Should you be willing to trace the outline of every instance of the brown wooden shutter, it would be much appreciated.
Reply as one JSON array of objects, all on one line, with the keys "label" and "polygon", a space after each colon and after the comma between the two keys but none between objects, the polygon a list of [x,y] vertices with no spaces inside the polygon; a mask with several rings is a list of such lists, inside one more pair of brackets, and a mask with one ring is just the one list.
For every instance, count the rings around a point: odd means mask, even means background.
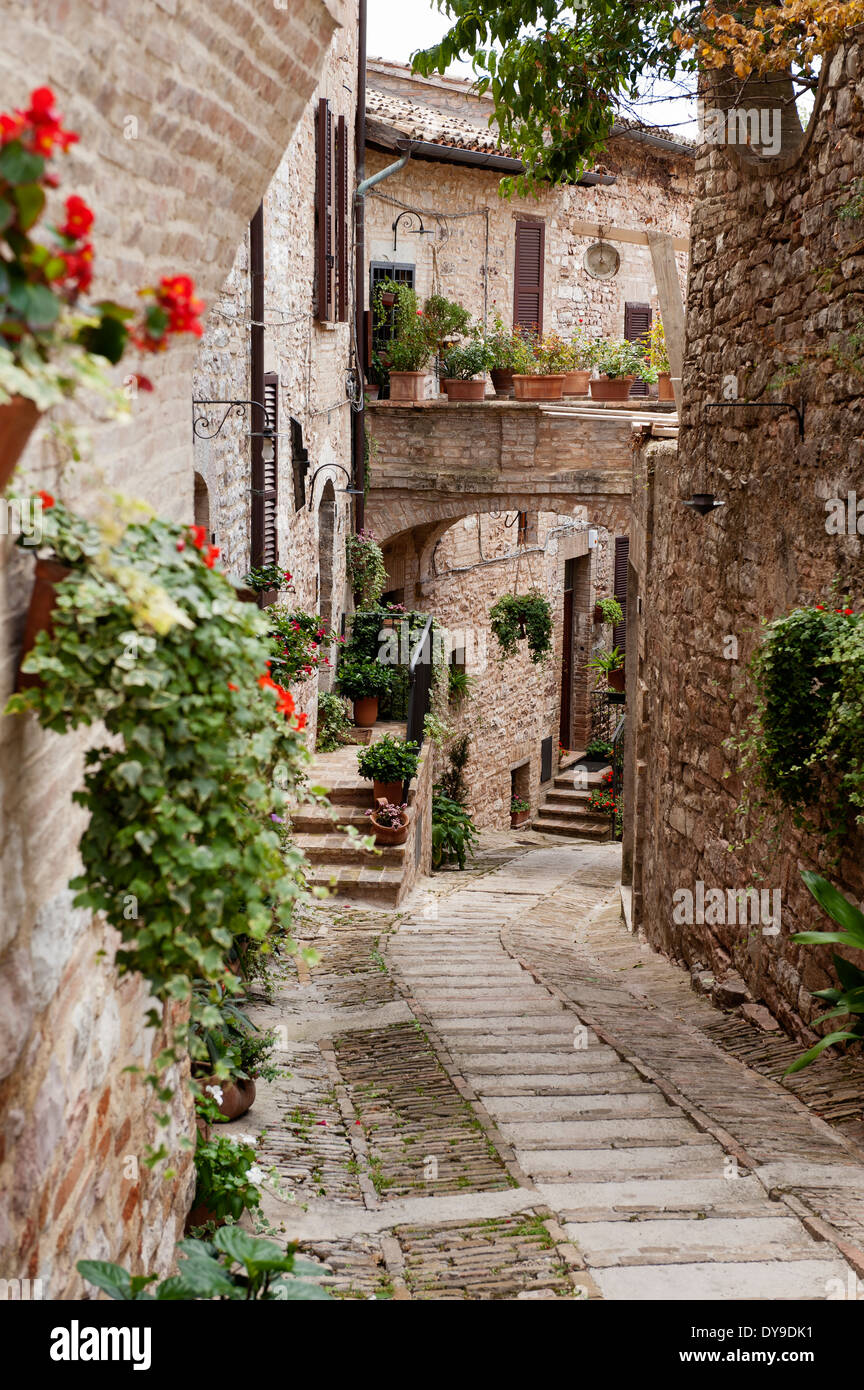
[{"label": "brown wooden shutter", "polygon": [[[636,341],[642,338],[650,329],[652,320],[652,311],[649,304],[634,302],[625,302],[624,337],[630,341]],[[648,386],[646,382],[636,381],[631,385],[630,396],[648,396]]]},{"label": "brown wooden shutter", "polygon": [[629,551],[629,537],[615,537],[614,578],[614,595],[622,608],[623,616],[621,623],[615,625],[613,629],[613,646],[619,646],[623,654],[626,651],[627,617],[627,582]]},{"label": "brown wooden shutter", "polygon": [[514,295],[514,327],[518,325],[528,330],[535,330],[542,333],[543,321],[544,269],[545,245],[545,223],[538,221],[517,221],[515,226],[516,237],[515,248]]},{"label": "brown wooden shutter", "polygon": [[[262,529],[261,562],[264,566],[278,563],[278,527],[277,520],[278,498],[278,437],[262,439]],[[265,373],[264,384],[265,428],[272,430],[274,436],[278,436],[278,416],[279,376],[274,373]]]},{"label": "brown wooden shutter", "polygon": [[318,320],[329,321],[333,318],[334,297],[335,260],[333,242],[333,159],[332,122],[328,100],[323,98],[319,100],[316,121],[316,277],[317,284],[316,311]]},{"label": "brown wooden shutter", "polygon": [[336,148],[336,260],[337,316],[339,321],[347,321],[349,300],[349,235],[348,212],[348,137],[347,124],[344,115],[339,115],[337,125]]}]

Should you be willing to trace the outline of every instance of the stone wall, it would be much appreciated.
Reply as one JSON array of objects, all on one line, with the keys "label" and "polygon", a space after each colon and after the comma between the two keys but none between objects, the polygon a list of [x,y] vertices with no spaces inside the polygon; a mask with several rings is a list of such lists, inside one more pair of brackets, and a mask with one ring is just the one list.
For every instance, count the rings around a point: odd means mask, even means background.
[{"label": "stone wall", "polygon": [[[148,1061],[158,1041],[142,1024],[148,997],[134,978],[118,985],[112,963],[116,937],[72,907],[66,883],[76,871],[81,814],[69,799],[81,779],[85,737],[44,734],[29,717],[0,720],[0,799],[2,834],[0,885],[0,1277],[41,1277],[46,1298],[79,1297],[83,1289],[74,1262],[83,1257],[117,1260],[138,1269],[167,1270],[190,1196],[191,1162],[185,1158],[173,1182],[141,1165],[146,1148],[157,1136],[150,1096],[123,1068]],[[143,10],[69,0],[61,6],[37,0],[7,17],[0,56],[5,108],[24,105],[32,87],[51,85],[68,125],[82,136],[63,166],[63,196],[78,190],[98,214],[93,236],[97,255],[92,295],[131,301],[137,289],[170,271],[192,274],[207,305],[213,303],[247,225],[311,94],[335,25],[344,17],[341,5],[299,0],[289,11],[244,0],[217,0],[206,6],[187,0],[161,0]],[[194,344],[146,364],[156,392],[135,399],[130,425],[92,423],[92,446],[81,466],[64,468],[44,429],[28,450],[15,484],[20,492],[42,487],[83,508],[95,506],[112,485],[143,497],[173,519],[192,519],[194,502],[190,409]],[[2,699],[11,692],[33,562],[3,539]],[[183,1088],[178,1089],[174,1130],[193,1128]]]},{"label": "stone wall", "polygon": [[[592,617],[594,593],[611,591],[611,533],[553,513],[528,513],[526,538],[519,544],[517,511],[496,515],[468,514],[438,540],[432,562],[433,576],[406,593],[406,602],[431,613],[447,628],[457,657],[464,651],[464,667],[472,683],[467,699],[449,703],[441,710],[455,737],[468,734],[471,740],[470,759],[465,770],[467,805],[478,827],[500,829],[509,825],[512,769],[528,769],[519,776],[519,793],[536,811],[541,795],[541,742],[552,737],[552,774],[557,770],[561,700],[561,660],[564,635],[563,597],[566,560],[584,559],[584,583],[577,592],[573,618],[574,683],[573,736],[567,746],[584,747],[589,719],[587,662],[598,640]],[[524,642],[513,656],[503,661],[488,616],[494,602],[506,593],[525,593],[535,588],[546,594],[552,608],[553,646],[549,660],[533,664]]]},{"label": "stone wall", "polygon": [[[827,953],[790,943],[790,935],[822,918],[800,881],[800,869],[816,868],[860,901],[864,890],[860,832],[850,836],[836,865],[818,837],[771,816],[766,824],[735,814],[742,788],[738,756],[723,741],[743,732],[753,696],[744,674],[763,620],[784,614],[802,603],[830,603],[834,580],[859,609],[864,570],[860,533],[833,535],[826,530],[826,500],[861,490],[861,441],[864,425],[860,364],[853,362],[864,278],[860,217],[838,215],[864,173],[864,78],[857,44],[826,62],[818,108],[802,147],[768,166],[749,166],[718,148],[701,153],[697,166],[682,427],[677,455],[668,445],[649,444],[636,463],[632,585],[641,598],[639,669],[631,667],[629,709],[640,709],[630,767],[630,806],[635,810],[633,882],[637,920],[651,940],[698,972],[736,973],[796,1034],[824,1007],[811,993],[834,982]],[[782,930],[775,937],[742,925],[675,924],[672,914],[675,889],[695,891],[698,880],[710,887],[779,889],[782,895]],[[806,402],[804,439],[791,411],[734,408],[708,412],[705,403],[730,397]],[[704,518],[681,505],[694,492],[713,492],[725,505]],[[770,386],[789,367],[785,387]]]},{"label": "stone wall", "polygon": [[[345,581],[345,539],[351,528],[351,499],[343,490],[350,485],[344,471],[326,466],[335,463],[351,472],[352,413],[349,389],[352,366],[353,293],[350,297],[351,322],[320,323],[314,313],[316,114],[318,98],[327,98],[334,118],[344,114],[349,132],[353,133],[357,82],[357,31],[351,22],[336,34],[317,84],[264,197],[265,371],[279,376],[278,505],[278,559],[293,575],[293,592],[284,592],[279,601],[306,611],[325,612],[336,629],[350,600]],[[195,468],[208,489],[211,531],[222,550],[225,568],[239,581],[250,565],[251,481],[249,415],[231,416],[216,439],[195,439]],[[249,399],[251,320],[248,228],[212,311],[197,360],[194,387],[197,399]],[[291,419],[301,426],[303,446],[309,457],[303,505],[294,509]],[[318,680],[300,682],[294,691],[298,709],[308,714],[308,741],[314,747]],[[354,183],[354,150],[352,137],[348,173],[349,188]],[[321,685],[328,689],[328,672],[320,671]],[[311,497],[312,475],[320,471]],[[214,421],[223,412],[214,406]]]}]

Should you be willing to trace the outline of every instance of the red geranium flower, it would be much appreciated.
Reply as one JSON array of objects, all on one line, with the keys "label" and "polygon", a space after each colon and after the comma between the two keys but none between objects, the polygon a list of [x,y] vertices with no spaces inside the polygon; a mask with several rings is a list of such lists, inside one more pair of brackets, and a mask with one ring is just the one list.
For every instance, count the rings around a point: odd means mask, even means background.
[{"label": "red geranium flower", "polygon": [[302,730],[306,727],[307,721],[307,713],[302,713],[297,716],[296,727],[298,731]]},{"label": "red geranium flower", "polygon": [[44,510],[48,510],[55,506],[55,497],[42,489],[37,494],[37,496],[41,501]]},{"label": "red geranium flower", "polygon": [[66,222],[60,227],[61,234],[76,239],[85,235],[93,224],[94,220],[94,214],[83,199],[77,195],[71,195],[66,201]]},{"label": "red geranium flower", "polygon": [[213,569],[216,560],[220,554],[220,548],[212,544],[207,547],[206,553],[203,555],[205,565],[209,568]]}]

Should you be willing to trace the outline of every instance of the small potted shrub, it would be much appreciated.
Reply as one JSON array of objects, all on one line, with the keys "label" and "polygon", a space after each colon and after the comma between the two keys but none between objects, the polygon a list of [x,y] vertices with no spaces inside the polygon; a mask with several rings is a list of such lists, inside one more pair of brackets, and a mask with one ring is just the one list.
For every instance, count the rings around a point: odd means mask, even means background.
[{"label": "small potted shrub", "polygon": [[410,814],[406,803],[397,804],[389,802],[384,796],[377,799],[375,808],[366,811],[365,815],[370,817],[376,843],[383,845],[402,845],[407,839],[409,830]]},{"label": "small potted shrub", "polygon": [[517,400],[561,400],[565,376],[572,360],[569,346],[557,334],[551,334],[541,338],[536,334],[521,332],[515,346],[514,394]]},{"label": "small potted shrub", "polygon": [[482,401],[485,397],[485,373],[489,368],[492,357],[491,351],[483,341],[479,339],[465,345],[451,348],[443,354],[444,375],[441,382],[449,401]]},{"label": "small potted shrub", "polygon": [[391,690],[393,675],[392,670],[369,658],[359,658],[346,655],[340,663],[337,677],[339,693],[352,700],[354,705],[354,722],[357,727],[371,727],[377,721],[380,698]]},{"label": "small potted shrub", "polygon": [[626,340],[601,341],[597,346],[594,360],[600,375],[589,382],[592,399],[603,401],[627,401],[633,381],[638,377],[646,381],[656,381],[657,375],[646,361],[640,344]]},{"label": "small potted shrub", "polygon": [[513,384],[516,356],[516,347],[517,335],[506,327],[500,316],[496,314],[493,320],[493,331],[487,335],[486,342],[490,352],[490,375],[496,396],[509,397],[513,395]]},{"label": "small potted shrub", "polygon": [[389,370],[390,399],[394,401],[423,399],[425,393],[426,367],[432,354],[432,350],[415,291],[406,285],[387,280],[381,282],[376,290],[374,310],[378,327],[393,328],[394,334],[381,358],[386,357]]},{"label": "small potted shrub", "polygon": [[526,822],[530,813],[530,802],[517,797],[512,797],[510,809],[510,824],[512,829]]},{"label": "small potted shrub", "polygon": [[404,785],[412,779],[416,773],[419,761],[419,745],[391,735],[386,735],[362,750],[358,756],[358,770],[362,778],[373,781],[373,794],[376,804],[382,797],[389,804],[401,804]]},{"label": "small potted shrub", "polygon": [[617,646],[608,652],[602,652],[594,657],[587,663],[589,668],[598,672],[598,684],[601,677],[605,675],[608,689],[619,692],[623,692],[625,688],[624,655]]},{"label": "small potted shrub", "polygon": [[598,624],[610,624],[614,626],[620,624],[623,620],[623,611],[618,600],[613,597],[607,597],[596,601],[594,612],[594,622]]},{"label": "small potted shrub", "polygon": [[643,337],[650,367],[657,373],[658,399],[662,401],[674,401],[674,393],[672,385],[671,372],[665,337],[665,332],[661,317],[658,315],[652,322],[650,329]]},{"label": "small potted shrub", "polygon": [[562,392],[566,396],[587,396],[589,392],[589,383],[595,355],[595,346],[586,337],[581,327],[574,335],[569,344],[571,364],[566,372]]}]

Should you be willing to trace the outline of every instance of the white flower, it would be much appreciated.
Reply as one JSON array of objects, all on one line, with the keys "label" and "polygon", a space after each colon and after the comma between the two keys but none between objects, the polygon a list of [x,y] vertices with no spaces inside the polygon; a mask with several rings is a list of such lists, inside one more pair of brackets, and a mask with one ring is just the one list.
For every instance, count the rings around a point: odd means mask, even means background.
[{"label": "white flower", "polygon": [[247,1180],[254,1186],[259,1187],[263,1184],[265,1176],[264,1170],[257,1165],[251,1165],[247,1173]]},{"label": "white flower", "polygon": [[206,1086],[204,1089],[206,1094],[212,1096],[217,1105],[221,1106],[223,1102],[223,1089],[218,1085],[212,1084]]}]

